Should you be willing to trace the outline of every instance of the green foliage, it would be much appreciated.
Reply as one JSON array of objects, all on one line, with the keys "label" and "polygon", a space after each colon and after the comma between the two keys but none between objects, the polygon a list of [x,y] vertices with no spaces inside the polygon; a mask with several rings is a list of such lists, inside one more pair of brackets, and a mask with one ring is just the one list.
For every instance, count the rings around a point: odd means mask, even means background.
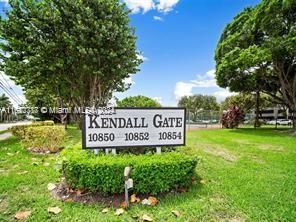
[{"label": "green foliage", "polygon": [[25,133],[23,138],[21,139],[21,143],[23,147],[28,148],[39,148],[43,150],[44,151],[56,152],[59,150],[61,142],[62,142],[66,134],[64,126],[35,126],[31,127],[27,127],[25,130]]},{"label": "green foliage", "polygon": [[30,125],[28,126],[53,126],[54,125],[54,121],[50,120],[46,120],[44,121],[38,121],[34,122]]},{"label": "green foliage", "polygon": [[124,98],[123,100],[117,101],[117,106],[120,107],[161,107],[161,105],[155,100],[151,98],[144,96],[141,95],[137,96],[132,96]]},{"label": "green foliage", "polygon": [[226,98],[221,104],[221,110],[227,110],[232,107],[234,106],[238,107],[244,111],[246,113],[250,111],[255,105],[255,99],[253,95],[251,94],[245,94],[239,93],[241,94],[231,96]]},{"label": "green foliage", "polygon": [[0,107],[3,108],[11,107],[12,105],[8,97],[4,94],[3,93],[0,97]]},{"label": "green foliage", "polygon": [[27,125],[18,125],[10,127],[9,129],[12,133],[15,136],[19,139],[23,139],[24,138],[26,133],[26,129],[30,127],[45,126],[52,126],[54,125],[54,121],[50,120],[46,120],[48,121],[38,121],[31,123],[33,124]]},{"label": "green foliage", "polygon": [[178,102],[178,106],[181,107],[185,107],[189,113],[190,112],[193,116],[193,119],[196,120],[198,113],[202,111],[217,111],[219,110],[219,106],[218,104],[215,96],[205,95],[199,94],[195,94],[197,95],[189,96],[185,96],[181,98]]},{"label": "green foliage", "polygon": [[[61,175],[54,167],[56,159],[51,155],[34,155],[34,162],[39,164],[32,164],[32,154],[22,149],[17,140],[13,137],[0,141],[1,150],[0,155],[1,166],[0,175],[0,194],[1,198],[0,221],[14,221],[15,212],[22,210],[28,210],[33,211],[27,221],[137,221],[134,216],[148,214],[155,222],[170,221],[215,221],[219,220],[263,221],[294,221],[296,217],[295,204],[295,191],[296,173],[295,154],[296,140],[288,127],[278,126],[281,130],[275,130],[273,126],[267,126],[261,129],[246,128],[233,130],[204,130],[187,132],[187,146],[179,149],[187,153],[190,149],[190,155],[202,156],[202,162],[198,166],[198,174],[204,180],[204,184],[199,183],[199,179],[196,180],[196,185],[192,186],[187,193],[171,193],[167,195],[158,195],[159,205],[155,207],[145,207],[140,204],[132,205],[127,212],[119,217],[114,214],[116,208],[110,208],[108,213],[101,213],[106,206],[101,201],[93,204],[72,203],[70,199],[64,202],[52,198],[46,187],[48,183],[60,182]],[[69,125],[67,132],[67,144],[77,144],[81,135],[80,131]],[[50,206],[59,206],[63,212],[57,215],[50,214],[45,210]],[[170,212],[175,209],[181,211],[181,215],[178,219]],[[239,158],[233,162],[228,159],[229,155]],[[42,163],[50,163],[49,167]],[[89,195],[81,196],[87,199]],[[29,173],[20,173],[26,171]]]},{"label": "green foliage", "polygon": [[62,170],[67,182],[70,187],[77,189],[86,189],[92,191],[98,191],[104,193],[122,193],[124,190],[124,181],[123,174],[125,166],[132,166],[132,171],[130,176],[134,181],[134,186],[133,191],[137,193],[151,193],[155,194],[159,192],[164,192],[175,188],[186,187],[190,186],[192,182],[192,178],[195,174],[195,170],[198,158],[178,153],[164,153],[160,155],[155,154],[134,156],[136,155],[126,155],[110,156],[102,155],[96,156],[92,153],[84,150],[69,149],[62,151],[63,163]]},{"label": "green foliage", "polygon": [[[123,91],[128,87],[123,80],[138,71],[137,67],[142,62],[137,55],[135,31],[129,24],[129,12],[119,0],[96,0],[80,1],[66,0],[60,1],[56,0],[22,1],[9,1],[10,7],[6,17],[2,17],[0,24],[1,41],[0,45],[1,51],[1,68],[8,76],[13,76],[17,83],[23,86],[25,90],[39,90],[38,94],[29,93],[32,101],[38,101],[39,94],[45,92],[61,99],[63,104],[71,103],[78,107],[105,105],[114,91]],[[44,102],[52,102],[52,98],[46,98]]]},{"label": "green foliage", "polygon": [[13,135],[17,138],[20,139],[24,138],[26,129],[28,128],[28,125],[15,125],[17,126],[13,126],[8,129],[11,131],[12,135]]},{"label": "green foliage", "polygon": [[[221,103],[221,110],[227,110],[227,109],[232,107],[235,106],[239,107],[244,113],[248,113],[250,110],[254,109],[256,104],[256,100],[255,95],[248,93],[249,94],[243,93],[239,93],[241,94],[234,95],[226,98],[224,102]],[[260,103],[259,101],[260,107],[258,108],[262,109],[267,108],[274,107],[277,105],[274,101],[272,97],[266,94],[262,94],[261,96],[260,94]]]},{"label": "green foliage", "polygon": [[227,25],[222,34],[216,49],[215,57],[216,63],[216,77],[218,85],[225,88],[229,87],[230,91],[249,93],[257,91],[263,91],[269,93],[275,93],[278,88],[278,83],[276,75],[271,70],[269,65],[271,61],[271,56],[268,50],[260,45],[256,45],[263,38],[263,34],[257,30],[254,30],[254,17],[255,9],[251,8],[247,8],[233,19],[231,23]]},{"label": "green foliage", "polygon": [[27,100],[27,105],[35,107],[55,107],[57,98],[55,97],[57,96],[52,93],[49,93],[46,88],[46,86],[43,86],[39,85],[37,89],[37,87],[31,88],[27,88],[24,94]]},{"label": "green foliage", "polygon": [[[252,9],[248,8],[234,18],[234,20],[227,26],[222,34],[216,50],[215,58],[216,62],[216,76],[218,85],[222,87],[229,87],[230,91],[243,92],[263,92],[271,96],[280,103],[284,103],[287,106],[296,114],[296,74],[296,28],[296,0],[264,0]],[[294,127],[296,130],[296,118],[294,118]]]}]

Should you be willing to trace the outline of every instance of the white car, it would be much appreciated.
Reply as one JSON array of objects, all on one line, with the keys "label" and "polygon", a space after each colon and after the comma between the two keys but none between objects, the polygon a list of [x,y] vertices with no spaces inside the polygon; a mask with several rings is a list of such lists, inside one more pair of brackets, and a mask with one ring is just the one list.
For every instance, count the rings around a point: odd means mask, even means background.
[{"label": "white car", "polygon": [[280,122],[279,121],[273,120],[269,121],[267,121],[266,124],[269,125],[277,125],[275,124]]},{"label": "white car", "polygon": [[292,125],[292,120],[286,119],[280,119],[282,120],[278,120],[278,124],[281,125]]}]

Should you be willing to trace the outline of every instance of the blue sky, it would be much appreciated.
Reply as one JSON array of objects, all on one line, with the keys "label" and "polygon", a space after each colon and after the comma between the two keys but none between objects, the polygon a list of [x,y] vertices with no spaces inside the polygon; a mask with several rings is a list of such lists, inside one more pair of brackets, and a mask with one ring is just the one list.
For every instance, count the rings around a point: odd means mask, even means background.
[{"label": "blue sky", "polygon": [[[138,50],[143,53],[144,63],[140,66],[141,71],[125,81],[133,83],[130,89],[123,93],[116,93],[115,96],[119,98],[123,98],[127,96],[143,95],[159,99],[164,106],[172,106],[176,105],[179,98],[184,95],[189,95],[197,93],[215,95],[220,102],[227,96],[231,94],[228,90],[217,87],[214,77],[215,67],[214,56],[214,52],[221,33],[226,25],[232,18],[246,7],[258,4],[260,0],[121,0],[127,3],[127,5],[133,12],[131,15],[131,25],[136,28],[136,34],[138,38],[137,43]],[[21,94],[21,90],[13,85],[16,93]],[[0,4],[1,12],[5,4],[2,0]]]}]

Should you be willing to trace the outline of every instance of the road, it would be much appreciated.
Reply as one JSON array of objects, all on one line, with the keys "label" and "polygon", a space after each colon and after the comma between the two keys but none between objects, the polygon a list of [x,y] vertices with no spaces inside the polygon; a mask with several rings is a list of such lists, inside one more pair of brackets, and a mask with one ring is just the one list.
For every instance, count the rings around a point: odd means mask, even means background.
[{"label": "road", "polygon": [[[23,122],[8,123],[4,123],[0,124],[0,131],[2,131],[6,130],[11,127],[17,125],[27,125],[33,123],[30,121],[21,121]],[[2,140],[6,139],[12,135],[10,132],[5,132],[7,133],[0,134],[0,140]]]},{"label": "road", "polygon": [[33,123],[30,121],[19,121],[21,122],[7,123],[1,123],[0,126],[0,131],[6,130],[11,127],[17,125],[27,125]]}]

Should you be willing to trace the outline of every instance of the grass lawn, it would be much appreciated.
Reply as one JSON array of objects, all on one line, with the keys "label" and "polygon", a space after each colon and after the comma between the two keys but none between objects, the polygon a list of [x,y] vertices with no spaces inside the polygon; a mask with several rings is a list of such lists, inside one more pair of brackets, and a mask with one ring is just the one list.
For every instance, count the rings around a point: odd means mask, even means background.
[{"label": "grass lawn", "polygon": [[[100,213],[104,207],[100,204],[88,206],[79,203],[63,202],[53,199],[47,189],[47,184],[51,182],[59,182],[60,174],[55,168],[56,155],[43,156],[30,154],[22,148],[13,136],[0,142],[0,221],[14,221],[14,214],[20,210],[29,210],[33,211],[27,221],[137,221],[134,216],[150,215],[155,221],[296,221],[296,136],[289,134],[287,130],[259,129],[244,128],[236,130],[215,130],[193,131],[187,133],[187,146],[179,148],[181,152],[198,155],[202,158],[196,170],[202,179],[202,183],[197,183],[188,192],[177,195],[173,194],[158,199],[160,203],[155,207],[137,205],[132,207],[121,216],[115,216],[115,209],[111,209],[107,214]],[[80,143],[80,132],[73,127],[68,130],[68,137],[67,148]],[[47,212],[47,207],[58,206],[63,210],[60,214],[54,215]],[[181,212],[181,216],[177,218],[170,212],[175,209]]]}]

